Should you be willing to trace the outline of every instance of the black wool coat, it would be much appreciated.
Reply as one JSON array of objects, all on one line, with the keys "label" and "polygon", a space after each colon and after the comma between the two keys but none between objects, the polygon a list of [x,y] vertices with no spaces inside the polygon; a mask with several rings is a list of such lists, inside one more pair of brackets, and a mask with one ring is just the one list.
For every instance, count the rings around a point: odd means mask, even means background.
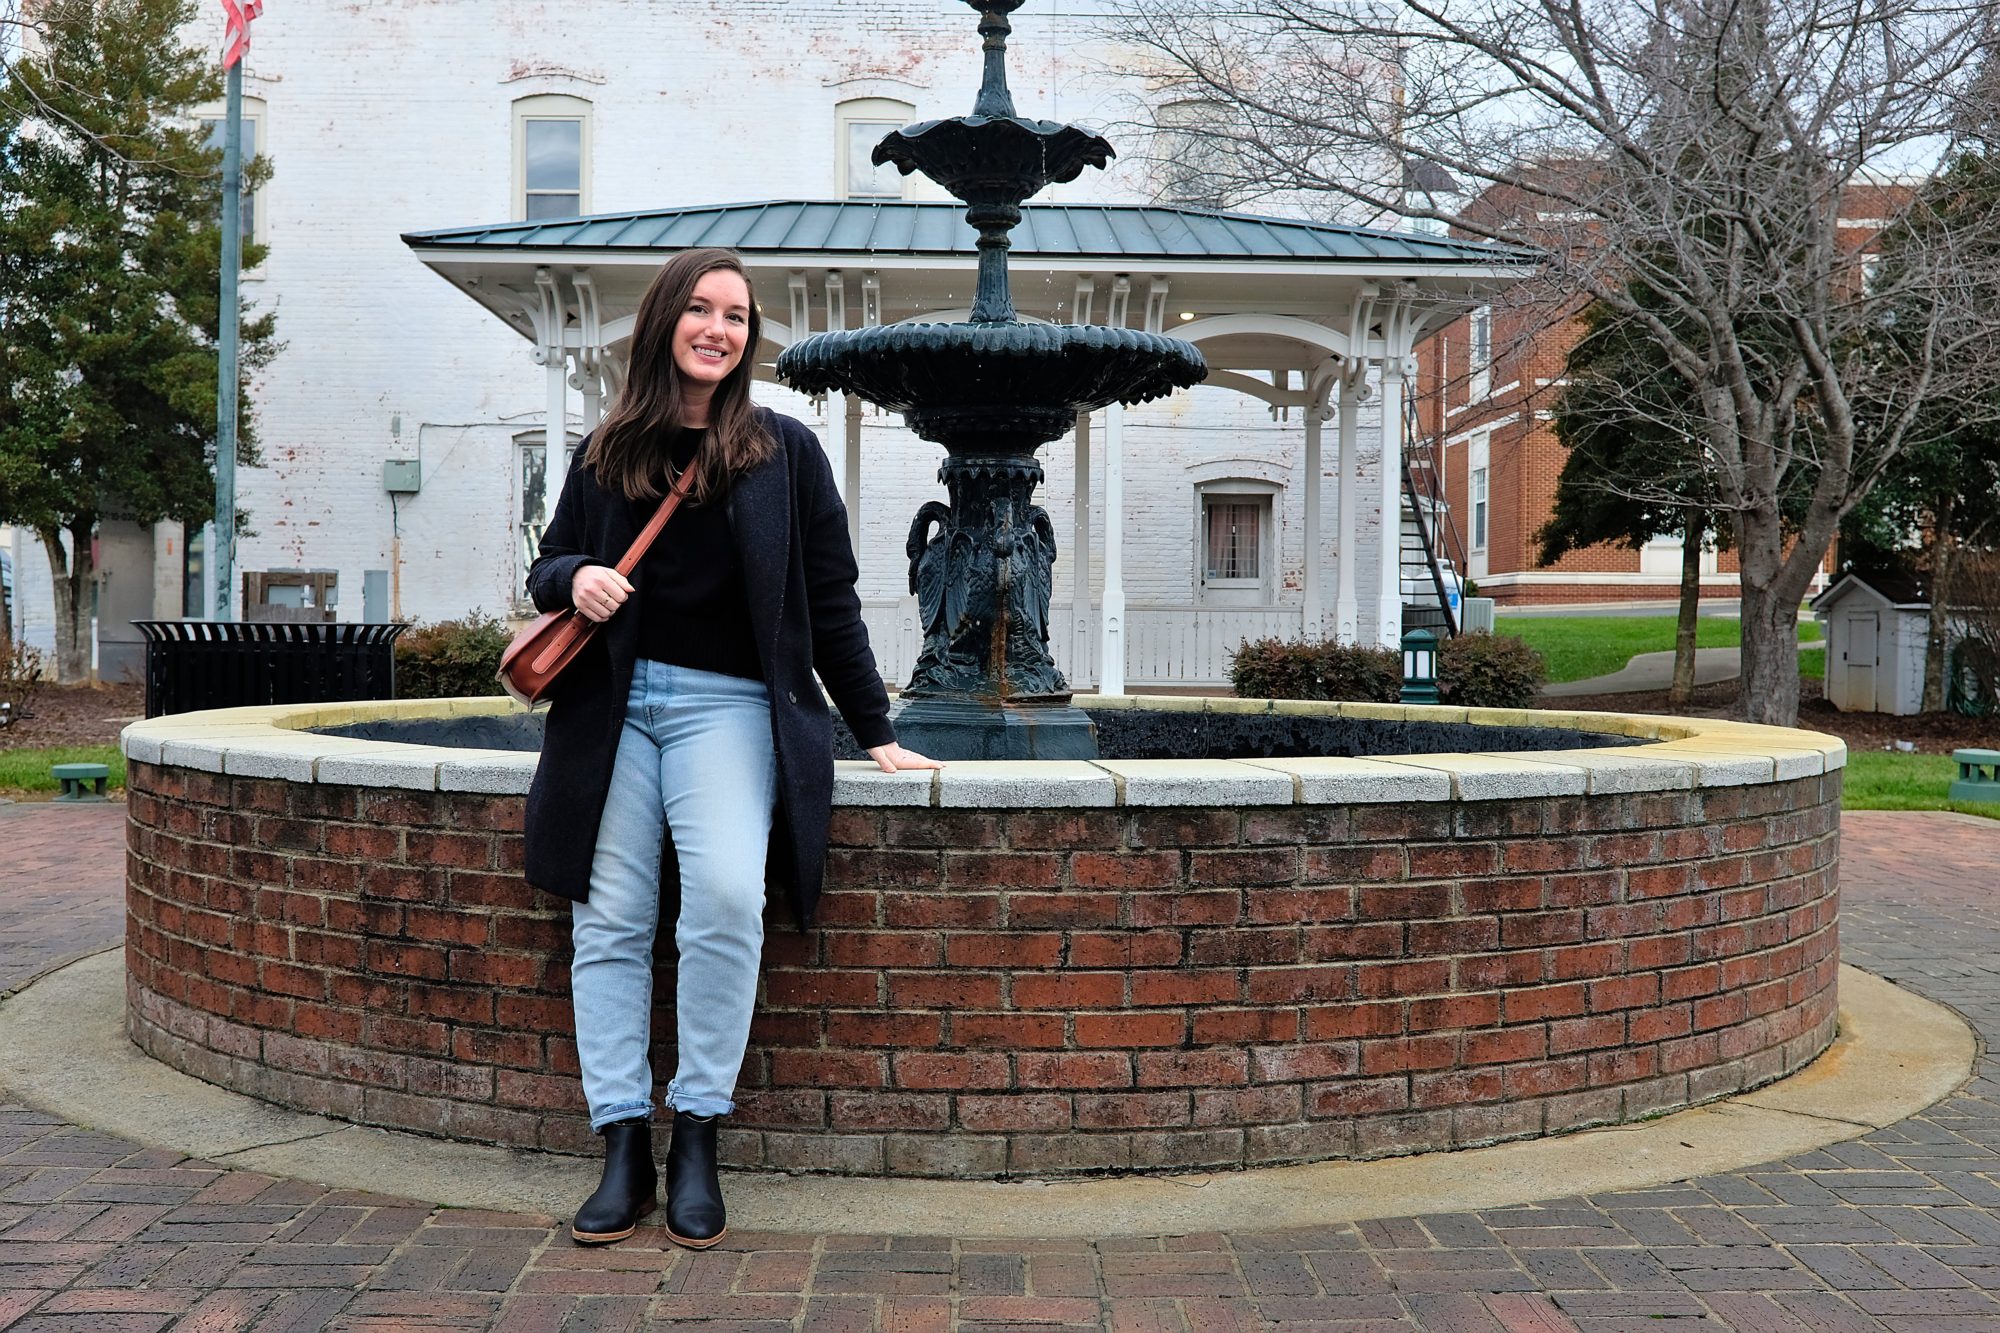
[{"label": "black wool coat", "polygon": [[[778,445],[769,459],[735,479],[725,500],[738,552],[765,683],[770,693],[778,779],[767,878],[774,893],[785,896],[802,926],[812,921],[823,879],[833,780],[832,723],[816,674],[864,748],[894,741],[887,698],[861,617],[847,518],[826,456],[813,433],[795,419],[759,408],[759,418]],[[577,902],[588,898],[590,872],[637,654],[638,616],[645,601],[641,570],[634,572],[635,593],[557,682],[526,810],[526,879],[535,887]],[[639,531],[624,497],[601,487],[579,448],[527,580],[533,602],[542,611],[570,608],[573,576],[586,564],[615,565]],[[663,855],[663,879],[672,880],[671,845]]]}]

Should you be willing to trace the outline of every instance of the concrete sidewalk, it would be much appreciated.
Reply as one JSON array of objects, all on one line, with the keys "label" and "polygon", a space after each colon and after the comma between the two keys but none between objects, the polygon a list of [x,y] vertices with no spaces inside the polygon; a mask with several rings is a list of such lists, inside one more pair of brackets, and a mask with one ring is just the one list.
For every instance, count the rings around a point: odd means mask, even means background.
[{"label": "concrete sidewalk", "polygon": [[[2000,1066],[1983,1054],[1971,1082],[1944,1101],[1891,1127],[1779,1162],[1658,1187],[1458,1213],[1269,1230],[1092,1240],[744,1232],[702,1255],[673,1249],[655,1227],[607,1251],[574,1248],[554,1217],[442,1209],[197,1161],[69,1124],[0,1097],[0,1326],[11,1333],[444,1328],[530,1330],[705,1328],[822,1330],[1071,1327],[1142,1330],[1289,1329],[1528,1331],[1653,1329],[1854,1330],[2000,1329]],[[2000,1038],[2000,904],[1991,893],[2000,824],[1964,816],[1884,813],[1846,816],[1843,942],[1848,960],[1961,1010],[1991,1045]],[[117,814],[20,807],[0,821],[0,964],[32,972],[33,930],[8,918],[96,923],[73,928],[105,946],[117,942]],[[60,880],[67,908],[36,887]]]},{"label": "concrete sidewalk", "polygon": [[[1672,650],[1635,654],[1619,671],[1581,680],[1545,685],[1540,692],[1543,698],[1553,698],[1662,691],[1671,687],[1675,654]],[[1697,648],[1695,655],[1696,686],[1702,686],[1735,679],[1741,672],[1741,649],[1731,648]],[[1801,644],[1801,653],[1823,651],[1823,643]]]}]

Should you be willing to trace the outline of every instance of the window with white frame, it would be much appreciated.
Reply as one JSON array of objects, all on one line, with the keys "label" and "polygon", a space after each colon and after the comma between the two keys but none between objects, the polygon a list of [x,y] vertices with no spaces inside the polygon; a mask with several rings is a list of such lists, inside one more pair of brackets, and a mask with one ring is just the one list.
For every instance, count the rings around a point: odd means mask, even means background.
[{"label": "window with white frame", "polygon": [[1467,496],[1468,577],[1484,577],[1489,571],[1488,551],[1490,528],[1490,432],[1482,431],[1469,438],[1467,450]]},{"label": "window with white frame", "polygon": [[1469,550],[1486,550],[1486,531],[1490,509],[1488,490],[1492,476],[1492,431],[1481,430],[1466,442],[1466,536]]},{"label": "window with white frame", "polygon": [[1199,491],[1199,524],[1197,536],[1197,573],[1201,600],[1213,604],[1264,604],[1270,600],[1275,486],[1237,480],[1208,484]]},{"label": "window with white frame", "polygon": [[[266,108],[264,99],[246,96],[242,100],[240,151],[243,168],[247,173],[263,148]],[[264,237],[262,211],[258,206],[262,187],[249,187],[243,191],[240,208],[240,228],[244,243],[262,243]],[[205,144],[219,153],[223,149],[226,130],[226,110],[220,106],[210,106],[200,110],[195,117],[205,137]]]},{"label": "window with white frame", "polygon": [[516,597],[526,601],[526,574],[539,553],[539,544],[568,469],[571,453],[579,442],[575,437],[566,437],[561,457],[553,460],[553,473],[543,431],[527,431],[515,435],[519,505],[516,537],[517,565]]},{"label": "window with white frame", "polygon": [[894,165],[876,165],[871,158],[876,145],[888,134],[914,120],[914,105],[892,98],[868,97],[845,100],[835,107],[836,136],[835,155],[842,197],[853,199],[903,199],[906,194],[906,179]]},{"label": "window with white frame", "polygon": [[521,98],[514,102],[513,146],[516,217],[528,221],[581,215],[590,211],[591,104],[583,99],[561,94],[545,94]]},{"label": "window with white frame", "polygon": [[1241,178],[1233,150],[1238,121],[1229,108],[1220,102],[1204,99],[1187,99],[1163,104],[1155,110],[1155,129],[1151,152],[1151,169],[1155,196],[1160,202],[1185,207],[1228,208],[1239,200],[1235,182]]},{"label": "window with white frame", "polygon": [[1489,304],[1473,310],[1468,321],[1468,370],[1470,378],[1469,396],[1475,399],[1484,397],[1489,393],[1492,352],[1492,311]]}]

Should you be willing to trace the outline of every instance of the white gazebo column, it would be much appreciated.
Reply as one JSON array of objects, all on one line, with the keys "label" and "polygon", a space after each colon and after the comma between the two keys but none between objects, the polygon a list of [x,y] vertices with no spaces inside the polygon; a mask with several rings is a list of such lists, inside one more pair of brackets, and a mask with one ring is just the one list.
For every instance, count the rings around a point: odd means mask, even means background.
[{"label": "white gazebo column", "polygon": [[1070,679],[1073,686],[1088,675],[1090,624],[1090,416],[1084,412],[1076,417],[1074,477],[1074,517],[1072,547],[1071,662]]},{"label": "white gazebo column", "polygon": [[835,481],[844,502],[851,506],[851,500],[847,493],[847,471],[848,449],[847,431],[848,417],[845,408],[846,394],[829,393],[824,400],[827,430],[826,450]]},{"label": "white gazebo column", "polygon": [[[575,371],[571,382],[582,394],[581,432],[586,436],[597,427],[602,417],[603,355],[602,321],[594,279],[588,272],[572,274],[571,283],[577,298],[579,345],[574,354]],[[549,454],[549,465],[556,468],[559,455]],[[560,459],[564,466],[561,475],[567,474],[565,457]]]},{"label": "white gazebo column", "polygon": [[[856,531],[854,524],[859,502],[850,487],[851,468],[850,457],[854,448],[850,435],[850,425],[856,418],[856,400],[849,395],[841,394],[827,398],[828,450],[834,474],[850,515],[850,536]],[[843,273],[835,271],[826,274],[825,287],[828,332],[844,330],[846,326]],[[803,337],[806,331],[801,326],[795,330],[796,336]]]},{"label": "white gazebo column", "polygon": [[567,443],[568,354],[566,347],[567,310],[555,275],[547,268],[537,269],[535,276],[538,301],[534,321],[539,344],[532,355],[545,369],[546,401],[544,444],[544,514],[552,514],[565,474],[563,466]]},{"label": "white gazebo column", "polygon": [[843,499],[847,510],[850,540],[858,562],[862,548],[861,537],[861,456],[863,400],[852,394],[843,396],[845,404],[843,434],[845,439]]},{"label": "white gazebo column", "polygon": [[579,387],[582,397],[582,432],[587,435],[594,431],[602,420],[603,382],[601,367],[601,350],[586,348],[577,356]]},{"label": "white gazebo column", "polygon": [[1358,459],[1358,408],[1366,382],[1346,374],[1340,381],[1337,414],[1337,432],[1339,479],[1336,526],[1339,543],[1337,574],[1338,581],[1334,610],[1334,633],[1340,643],[1358,643],[1357,534],[1357,509],[1361,483]]},{"label": "white gazebo column", "polygon": [[1304,612],[1303,636],[1309,640],[1323,638],[1326,632],[1327,597],[1322,510],[1323,490],[1322,429],[1323,417],[1316,394],[1311,394],[1304,410],[1304,555],[1302,567]]},{"label": "white gazebo column", "polygon": [[1382,547],[1378,589],[1377,644],[1394,648],[1400,645],[1402,612],[1401,575],[1402,442],[1404,403],[1403,371],[1400,358],[1389,356],[1382,360],[1380,387],[1381,437],[1381,464],[1380,491]]},{"label": "white gazebo column", "polygon": [[549,502],[551,513],[555,497],[553,491],[559,489],[563,459],[567,444],[566,424],[568,377],[565,353],[561,347],[542,348],[541,356],[546,368],[547,401],[545,435],[545,477],[557,479],[556,486],[550,488]]},{"label": "white gazebo column", "polygon": [[1098,692],[1103,695],[1125,694],[1125,600],[1122,563],[1122,443],[1123,405],[1115,402],[1106,408],[1104,487],[1104,560],[1100,662]]}]

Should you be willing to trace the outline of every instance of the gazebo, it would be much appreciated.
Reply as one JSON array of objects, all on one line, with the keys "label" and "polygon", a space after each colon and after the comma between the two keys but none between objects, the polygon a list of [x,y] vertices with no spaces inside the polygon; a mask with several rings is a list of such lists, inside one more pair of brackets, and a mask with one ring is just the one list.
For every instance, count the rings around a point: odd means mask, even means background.
[{"label": "gazebo", "polygon": [[[1305,559],[1301,606],[1277,617],[1273,632],[1395,644],[1404,602],[1400,561],[1405,403],[1419,341],[1533,271],[1534,255],[1446,237],[1148,205],[1030,204],[1013,236],[1011,263],[1023,318],[1165,330],[1199,345],[1211,369],[1207,384],[1240,392],[1301,423]],[[767,305],[756,374],[770,380],[778,353],[808,333],[884,323],[967,318],[976,267],[974,237],[957,203],[772,201],[439,229],[402,237],[419,259],[519,333],[547,378],[548,442],[566,440],[573,391],[586,433],[623,380],[625,350],[640,297],[667,253],[718,245],[740,253]],[[1122,692],[1130,643],[1122,561],[1124,408],[1107,408],[1100,454],[1105,520],[1101,593],[1092,614],[1089,502],[1093,462],[1090,418],[1079,418],[1075,438],[1076,517],[1069,552],[1070,624],[1055,631],[1078,679],[1093,676],[1100,692]],[[851,397],[828,415],[828,445],[851,517],[858,525],[865,455],[863,402]],[[1330,539],[1322,498],[1324,425],[1334,422],[1339,482]],[[1357,559],[1327,559],[1356,550],[1368,513],[1383,545],[1370,586],[1360,586]],[[1364,479],[1360,405],[1377,396],[1380,464]],[[876,635],[891,673],[900,654],[894,636]],[[775,292],[787,294],[785,308],[768,308]]]}]

